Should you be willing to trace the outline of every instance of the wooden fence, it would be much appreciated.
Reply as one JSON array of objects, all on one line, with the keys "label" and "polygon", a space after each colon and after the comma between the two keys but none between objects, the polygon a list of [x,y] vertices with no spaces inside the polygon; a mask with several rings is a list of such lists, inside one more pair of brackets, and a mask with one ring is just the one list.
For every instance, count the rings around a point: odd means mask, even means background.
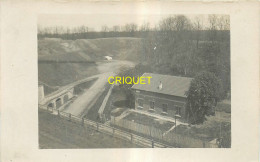
[{"label": "wooden fence", "polygon": [[218,147],[217,144],[210,143],[209,141],[205,141],[182,135],[171,132],[169,132],[164,135],[164,132],[161,130],[157,128],[145,125],[144,125],[130,121],[129,120],[121,119],[114,118],[111,124],[113,124],[116,126],[138,133],[142,134],[150,138],[161,142],[162,143],[164,143],[175,146],[176,147],[195,148],[214,148]]},{"label": "wooden fence", "polygon": [[173,146],[158,142],[159,141],[149,139],[126,131],[121,130],[111,126],[93,121],[89,120],[85,118],[80,118],[71,114],[60,111],[52,108],[48,108],[47,106],[43,106],[39,105],[39,108],[48,112],[56,115],[60,117],[79,124],[83,124],[82,125],[87,127],[112,136],[115,137],[125,140],[129,141],[138,145],[145,147],[164,148],[169,147],[173,147]]}]

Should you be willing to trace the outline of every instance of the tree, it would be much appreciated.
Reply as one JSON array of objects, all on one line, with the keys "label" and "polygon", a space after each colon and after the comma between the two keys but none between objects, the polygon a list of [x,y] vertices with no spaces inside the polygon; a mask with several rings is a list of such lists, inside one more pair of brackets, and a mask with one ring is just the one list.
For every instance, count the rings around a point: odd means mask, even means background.
[{"label": "tree", "polygon": [[125,29],[126,32],[133,32],[137,31],[138,26],[136,24],[132,23],[128,24],[126,24],[124,29]]},{"label": "tree", "polygon": [[202,65],[203,63],[201,58],[194,52],[194,48],[189,47],[192,45],[188,45],[187,47],[183,46],[178,46],[175,51],[175,55],[172,58],[171,67],[175,73],[180,74],[183,76],[194,76],[191,74],[193,74],[202,69]]},{"label": "tree", "polygon": [[150,30],[150,24],[151,23],[145,22],[140,26],[139,31],[146,32]]},{"label": "tree", "polygon": [[217,35],[218,23],[218,19],[217,15],[211,15],[208,17],[209,29],[208,27],[209,33],[209,39],[213,44],[217,39]]},{"label": "tree", "polygon": [[220,99],[221,90],[222,88],[221,83],[217,77],[212,73],[208,72],[203,72],[194,78],[191,83],[189,90],[186,95],[187,95],[187,111],[189,122],[193,124],[197,124],[202,123],[206,120],[206,116],[211,114],[209,114],[213,107],[215,107],[217,103]]},{"label": "tree", "polygon": [[69,37],[71,32],[71,31],[69,27],[67,27],[66,32],[66,38],[67,40],[71,38]]},{"label": "tree", "polygon": [[185,48],[191,48],[187,46],[189,45],[187,44],[191,45],[191,32],[192,26],[191,22],[186,16],[182,15],[179,15],[175,16],[171,16],[166,18],[161,21],[160,20],[159,27],[160,31],[156,33],[158,35],[156,39],[158,43],[156,44],[161,48],[158,48],[157,52],[160,56],[159,57],[160,61],[158,62],[164,64],[169,64],[172,59],[175,54],[176,56],[176,50],[178,50],[179,46],[183,46],[185,43]]},{"label": "tree", "polygon": [[203,29],[203,25],[202,18],[201,20],[198,16],[197,18],[196,16],[195,21],[193,25],[194,29],[196,33],[195,34],[196,44],[197,50],[199,47],[199,42],[201,38],[201,30]]},{"label": "tree", "polygon": [[83,25],[83,26],[78,27],[78,31],[77,32],[80,36],[81,37],[85,39],[86,39],[87,35],[86,37],[86,33],[88,32],[88,27]]},{"label": "tree", "polygon": [[112,28],[113,32],[120,32],[120,26],[118,25],[114,25]]},{"label": "tree", "polygon": [[130,36],[134,36],[136,31],[137,31],[138,27],[137,25],[133,23],[128,23],[130,24],[126,24],[124,27],[124,31],[127,32],[131,33],[130,34]]},{"label": "tree", "polygon": [[103,33],[103,37],[106,38],[107,36],[107,32],[109,32],[109,29],[107,25],[103,25],[101,28],[101,32]]}]

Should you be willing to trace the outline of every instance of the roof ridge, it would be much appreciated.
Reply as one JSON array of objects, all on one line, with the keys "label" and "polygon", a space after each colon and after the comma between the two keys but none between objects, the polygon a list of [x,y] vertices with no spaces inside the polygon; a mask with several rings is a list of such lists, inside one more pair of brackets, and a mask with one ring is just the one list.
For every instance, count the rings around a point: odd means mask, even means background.
[{"label": "roof ridge", "polygon": [[182,78],[195,79],[191,77],[178,76],[165,74],[151,73],[149,73],[145,72],[145,74],[144,72],[142,76],[144,76],[146,74],[161,75],[164,76],[177,77]]},{"label": "roof ridge", "polygon": [[[152,83],[148,84],[134,84],[132,87],[133,89],[146,91],[164,94],[178,96],[183,97],[187,97],[185,94],[188,90],[190,86],[190,84],[193,78],[183,77],[168,75],[159,74],[151,73],[145,73],[141,76],[147,77],[145,76],[150,76],[152,77],[150,82]],[[162,89],[159,90],[158,87],[161,80],[162,84]]]}]

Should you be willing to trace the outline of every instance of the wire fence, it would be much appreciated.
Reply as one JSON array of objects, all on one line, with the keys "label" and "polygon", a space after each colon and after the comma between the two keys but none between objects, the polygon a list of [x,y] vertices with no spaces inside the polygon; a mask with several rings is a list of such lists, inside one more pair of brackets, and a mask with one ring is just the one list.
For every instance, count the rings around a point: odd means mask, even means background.
[{"label": "wire fence", "polygon": [[69,121],[77,123],[100,132],[125,140],[129,141],[136,144],[144,147],[161,148],[166,148],[173,147],[172,145],[168,145],[163,143],[158,142],[158,141],[147,138],[125,131],[122,130],[108,125],[93,121],[89,120],[85,118],[80,118],[69,113],[64,112],[45,106],[43,106],[39,105],[39,108],[48,112],[56,115],[62,118],[69,120]]}]

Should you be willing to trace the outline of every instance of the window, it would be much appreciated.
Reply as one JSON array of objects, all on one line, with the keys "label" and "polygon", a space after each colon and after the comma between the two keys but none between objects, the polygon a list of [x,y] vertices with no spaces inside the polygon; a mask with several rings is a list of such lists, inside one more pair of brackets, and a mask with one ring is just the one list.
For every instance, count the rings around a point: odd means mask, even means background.
[{"label": "window", "polygon": [[167,108],[168,110],[167,106],[169,105],[166,104],[161,105],[164,107],[162,108],[164,113],[167,113]]},{"label": "window", "polygon": [[150,109],[154,109],[154,101],[150,101]]},{"label": "window", "polygon": [[143,107],[143,99],[138,99],[138,107],[144,108]]},{"label": "window", "polygon": [[176,115],[180,115],[181,111],[181,107],[177,106],[176,107]]}]

